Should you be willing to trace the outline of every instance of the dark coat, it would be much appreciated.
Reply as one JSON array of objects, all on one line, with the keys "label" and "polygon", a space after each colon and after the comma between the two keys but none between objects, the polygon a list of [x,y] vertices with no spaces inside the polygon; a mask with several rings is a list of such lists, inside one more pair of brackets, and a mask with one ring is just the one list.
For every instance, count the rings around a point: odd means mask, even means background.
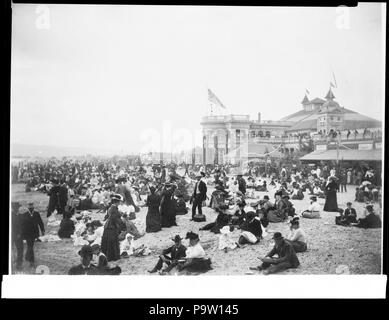
[{"label": "dark coat", "polygon": [[161,226],[163,227],[167,227],[176,226],[176,211],[175,202],[173,198],[173,189],[167,189],[169,190],[164,190],[162,193],[162,198],[160,211],[161,213]]},{"label": "dark coat", "polygon": [[30,211],[28,211],[21,215],[21,217],[22,235],[23,239],[35,239],[39,237],[39,230],[40,228],[42,234],[45,232],[44,225],[42,221],[41,217],[38,211],[34,210],[31,216]]},{"label": "dark coat", "polygon": [[280,246],[279,247],[275,246],[273,248],[267,255],[267,257],[272,257],[276,254],[278,254],[278,258],[276,258],[277,263],[285,262],[289,262],[293,268],[299,267],[299,263],[300,264],[295,251],[292,245],[288,242],[284,240]]},{"label": "dark coat", "polygon": [[261,237],[262,235],[262,230],[261,223],[258,219],[254,218],[253,221],[249,222],[247,221],[243,224],[241,225],[241,229],[245,231],[251,232],[253,234],[257,237]]},{"label": "dark coat", "polygon": [[70,268],[69,272],[68,270],[68,275],[98,275],[100,274],[99,270],[95,265],[91,264],[90,267],[86,268],[84,268],[82,264],[81,264]]},{"label": "dark coat", "polygon": [[186,250],[187,248],[183,245],[182,244],[178,246],[174,245],[164,250],[163,250],[162,254],[166,255],[169,254],[172,260],[178,260],[186,256]]},{"label": "dark coat", "polygon": [[[207,191],[207,187],[205,183],[201,180],[197,182],[196,182],[192,197],[192,198],[198,202],[201,202],[206,200],[207,194],[206,196]],[[198,184],[199,193],[197,193],[197,186]]]},{"label": "dark coat", "polygon": [[126,227],[122,220],[121,221],[121,216],[116,205],[111,205],[108,211],[108,219],[104,226],[104,230],[101,243],[101,250],[106,256],[109,261],[114,261],[120,259],[120,249],[118,237],[121,231],[125,231]]},{"label": "dark coat", "polygon": [[147,198],[146,204],[148,208],[148,211],[146,217],[146,231],[147,233],[152,232],[157,232],[161,230],[161,215],[159,209],[161,198],[158,194],[154,193],[155,194],[150,194]]},{"label": "dark coat", "polygon": [[338,184],[336,182],[332,181],[324,188],[324,190],[326,198],[325,204],[323,210],[329,212],[334,212],[338,211],[337,196],[337,191],[339,188]]},{"label": "dark coat", "polygon": [[75,226],[73,221],[69,218],[66,218],[61,221],[59,230],[58,231],[58,236],[61,238],[70,238],[72,234],[73,234],[75,230]]}]

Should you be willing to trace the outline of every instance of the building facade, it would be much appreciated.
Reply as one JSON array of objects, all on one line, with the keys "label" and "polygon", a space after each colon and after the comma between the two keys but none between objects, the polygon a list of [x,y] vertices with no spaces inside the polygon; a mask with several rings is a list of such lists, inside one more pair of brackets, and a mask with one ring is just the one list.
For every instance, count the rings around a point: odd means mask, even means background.
[{"label": "building facade", "polygon": [[[344,148],[358,149],[379,146],[382,138],[382,123],[376,120],[341,106],[335,101],[335,97],[330,87],[325,99],[316,98],[309,100],[306,94],[301,103],[302,109],[277,121],[263,121],[259,112],[257,120],[250,120],[249,115],[219,115],[203,117],[201,122],[203,135],[203,164],[221,164],[226,163],[237,164],[256,159],[265,159],[273,157],[280,157],[284,154],[297,151],[308,153],[321,148],[331,149],[334,141],[328,138],[338,136],[337,140],[343,140],[342,145],[348,145]],[[353,137],[359,141],[350,142]]]}]

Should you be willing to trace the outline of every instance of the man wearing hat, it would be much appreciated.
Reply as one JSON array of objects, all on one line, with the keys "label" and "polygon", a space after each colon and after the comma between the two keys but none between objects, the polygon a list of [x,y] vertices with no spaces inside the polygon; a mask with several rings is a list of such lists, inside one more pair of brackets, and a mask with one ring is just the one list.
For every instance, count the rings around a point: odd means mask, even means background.
[{"label": "man wearing hat", "polygon": [[192,232],[188,232],[185,239],[189,239],[189,246],[186,251],[186,256],[184,260],[179,262],[177,269],[180,271],[186,268],[190,272],[205,272],[211,269],[211,260],[205,256],[206,254],[202,246],[201,246],[198,234]]},{"label": "man wearing hat", "polygon": [[43,236],[45,233],[44,225],[39,212],[34,209],[34,202],[29,202],[27,211],[21,215],[22,231],[22,237],[26,240],[27,244],[27,249],[26,253],[25,258],[32,266],[34,263],[34,253],[33,249],[35,241],[39,238],[39,228]]},{"label": "man wearing hat", "polygon": [[97,267],[93,264],[91,262],[93,258],[93,250],[91,246],[89,245],[84,245],[78,252],[81,258],[81,264],[71,267],[69,271],[68,270],[68,275],[98,275],[99,271]]},{"label": "man wearing hat", "polygon": [[159,257],[159,259],[156,265],[153,269],[148,271],[150,273],[154,273],[162,269],[163,263],[167,263],[167,267],[162,271],[164,272],[168,272],[172,270],[178,263],[178,261],[186,256],[186,252],[187,248],[183,245],[182,244],[182,238],[178,235],[176,235],[172,240],[174,241],[174,245],[162,251],[162,253]]},{"label": "man wearing hat", "polygon": [[[275,244],[272,250],[262,259],[261,257],[262,265],[255,268],[251,268],[249,269],[263,271],[264,269],[263,274],[270,274],[279,272],[291,268],[297,268],[300,264],[295,251],[290,243],[285,240],[280,232],[275,232],[273,238]],[[273,258],[277,254],[279,258]]]},{"label": "man wearing hat", "polygon": [[57,214],[59,211],[60,206],[59,199],[60,189],[59,182],[57,179],[53,179],[52,182],[52,186],[48,192],[49,200],[49,202],[47,210],[47,217],[50,217],[54,210],[57,210]]},{"label": "man wearing hat", "polygon": [[191,198],[192,208],[192,221],[196,213],[196,207],[198,211],[198,215],[202,215],[202,202],[206,200],[207,194],[206,196],[207,190],[207,186],[205,182],[201,179],[206,175],[203,173],[201,174],[197,174],[196,177],[197,181],[195,185],[193,193]]},{"label": "man wearing hat", "polygon": [[317,197],[316,196],[312,196],[310,197],[311,201],[310,204],[307,210],[303,211],[301,215],[302,215],[303,218],[316,219],[320,218],[320,213],[321,209],[320,205],[317,201]]},{"label": "man wearing hat", "polygon": [[13,202],[11,203],[12,221],[12,242],[15,246],[17,251],[16,265],[16,269],[18,270],[22,267],[23,257],[23,242],[22,231],[21,216],[19,213],[19,209],[21,206],[19,202]]}]

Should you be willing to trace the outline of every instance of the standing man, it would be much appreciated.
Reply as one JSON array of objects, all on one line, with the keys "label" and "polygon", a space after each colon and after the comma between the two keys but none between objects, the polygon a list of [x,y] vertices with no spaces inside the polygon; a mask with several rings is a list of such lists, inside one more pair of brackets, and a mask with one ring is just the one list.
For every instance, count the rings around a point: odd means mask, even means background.
[{"label": "standing man", "polygon": [[56,211],[59,212],[59,198],[60,186],[57,184],[59,183],[58,180],[54,179],[52,182],[53,185],[52,186],[48,192],[49,200],[49,202],[47,212],[47,217],[50,217],[54,210],[58,210]]},{"label": "standing man", "polygon": [[12,214],[12,242],[15,246],[17,251],[16,266],[16,270],[20,270],[22,266],[23,258],[23,240],[22,236],[21,215],[20,216],[19,213],[20,203],[18,202],[12,202],[11,206]]},{"label": "standing man", "polygon": [[206,200],[207,187],[205,182],[201,178],[205,177],[205,173],[201,171],[201,174],[197,174],[196,177],[197,181],[195,185],[194,191],[192,195],[191,201],[193,205],[192,206],[192,217],[191,222],[196,214],[196,208],[198,208],[198,211],[199,215],[202,215],[202,202]]},{"label": "standing man", "polygon": [[28,205],[28,210],[22,216],[22,237],[26,240],[27,244],[27,249],[25,257],[25,260],[30,262],[30,266],[33,266],[35,261],[34,256],[34,250],[33,252],[34,243],[39,236],[39,228],[43,236],[45,234],[44,225],[41,218],[39,212],[35,210],[33,202],[29,202]]},{"label": "standing man", "polygon": [[345,171],[346,170],[342,170],[341,174],[340,175],[340,189],[343,194],[343,189],[346,193],[347,191],[347,186],[346,188],[347,182],[347,175]]},{"label": "standing man", "polygon": [[244,195],[246,194],[246,182],[240,173],[238,176],[237,174],[238,187],[239,191]]}]

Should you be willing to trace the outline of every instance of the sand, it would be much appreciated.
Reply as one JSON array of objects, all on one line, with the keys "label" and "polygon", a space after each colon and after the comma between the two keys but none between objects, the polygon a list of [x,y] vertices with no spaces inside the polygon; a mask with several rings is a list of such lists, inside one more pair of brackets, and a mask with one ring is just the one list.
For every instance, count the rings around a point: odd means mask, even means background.
[{"label": "sand", "polygon": [[[344,227],[335,225],[336,212],[322,212],[322,219],[302,219],[301,225],[305,231],[308,239],[308,252],[298,253],[300,264],[298,268],[285,271],[280,274],[336,274],[336,268],[340,265],[347,265],[351,274],[381,274],[381,253],[382,229],[370,229],[366,230],[353,227]],[[187,231],[193,231],[199,234],[201,242],[207,254],[211,258],[213,269],[205,274],[210,275],[245,275],[262,273],[248,270],[250,266],[256,266],[261,262],[257,257],[262,257],[274,246],[271,238],[272,232],[279,231],[284,235],[288,234],[290,226],[286,223],[270,223],[268,227],[269,235],[258,244],[235,249],[226,253],[218,249],[218,236],[208,231],[199,231],[200,227],[215,220],[217,214],[211,209],[204,206],[203,211],[207,218],[206,222],[198,223],[190,221],[191,213],[176,218],[178,226],[164,229],[157,233],[149,233],[137,241],[138,244],[144,244],[153,251],[149,256],[139,257],[131,257],[112,263],[122,267],[122,275],[137,275],[160,276],[156,274],[150,275],[147,271],[154,266],[162,250],[173,244],[172,239],[177,233],[184,237]],[[36,266],[43,265],[48,267],[50,274],[60,275],[67,274],[69,268],[80,263],[80,258],[77,253],[80,247],[74,247],[72,238],[56,242],[37,242],[34,247]],[[57,231],[58,227],[47,227],[46,209],[49,197],[45,194],[38,192],[24,193],[24,184],[12,184],[12,201],[18,201],[25,207],[28,202],[33,201],[43,220],[46,228],[46,234],[52,231]],[[346,208],[346,202],[354,200],[355,186],[348,186],[348,193],[338,193],[338,205],[342,208]],[[301,200],[291,200],[298,214],[309,205],[309,196],[305,193],[305,198]],[[18,273],[36,274],[36,267],[29,267],[28,263],[24,262],[23,270]],[[271,186],[268,193],[260,192],[255,193],[256,197],[262,198],[267,193],[272,200],[274,193]],[[363,203],[353,203],[359,217],[363,214]],[[144,220],[148,209],[144,206],[138,214],[137,218]],[[240,230],[235,229],[232,236],[236,241],[239,237]],[[94,218],[102,219],[103,214],[94,214]],[[324,199],[318,199],[319,203],[324,206]],[[378,204],[374,207],[380,212]],[[208,195],[210,195],[212,188],[209,188]],[[61,219],[61,215],[57,215],[57,219]],[[249,199],[247,203],[254,201]],[[187,245],[186,239],[183,244]],[[175,273],[174,269],[171,274]]]}]

